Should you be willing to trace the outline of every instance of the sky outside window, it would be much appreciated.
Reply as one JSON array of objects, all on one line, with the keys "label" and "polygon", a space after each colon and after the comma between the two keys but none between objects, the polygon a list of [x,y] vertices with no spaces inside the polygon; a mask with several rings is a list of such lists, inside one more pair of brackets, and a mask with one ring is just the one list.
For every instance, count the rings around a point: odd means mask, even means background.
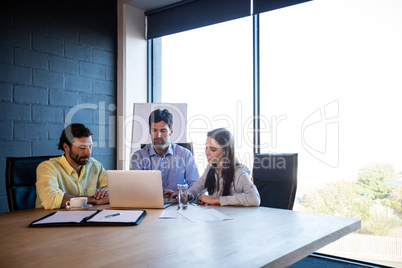
[{"label": "sky outside window", "polygon": [[169,36],[163,37],[162,42],[162,102],[169,103],[188,103],[188,141],[194,142],[194,153],[196,162],[201,174],[203,172],[207,164],[204,152],[207,132],[213,129],[223,127],[231,131],[234,136],[236,145],[236,155],[241,162],[250,167],[252,163],[253,144],[252,105],[252,17],[240,19]]}]

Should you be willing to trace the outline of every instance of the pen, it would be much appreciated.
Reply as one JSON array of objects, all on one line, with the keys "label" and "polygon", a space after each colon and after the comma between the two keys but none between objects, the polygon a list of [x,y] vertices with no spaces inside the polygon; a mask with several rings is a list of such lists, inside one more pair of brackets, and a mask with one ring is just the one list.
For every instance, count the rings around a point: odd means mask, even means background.
[{"label": "pen", "polygon": [[121,213],[117,213],[115,214],[107,215],[102,218],[104,219],[116,216],[123,214]]}]

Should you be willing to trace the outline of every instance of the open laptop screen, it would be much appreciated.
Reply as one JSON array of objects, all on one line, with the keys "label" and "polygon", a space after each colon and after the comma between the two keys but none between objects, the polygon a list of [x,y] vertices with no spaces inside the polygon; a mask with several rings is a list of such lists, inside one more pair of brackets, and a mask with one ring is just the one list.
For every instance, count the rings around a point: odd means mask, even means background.
[{"label": "open laptop screen", "polygon": [[166,207],[164,204],[162,183],[161,172],[158,170],[108,170],[106,171],[108,183],[109,201],[112,208],[162,208]]}]

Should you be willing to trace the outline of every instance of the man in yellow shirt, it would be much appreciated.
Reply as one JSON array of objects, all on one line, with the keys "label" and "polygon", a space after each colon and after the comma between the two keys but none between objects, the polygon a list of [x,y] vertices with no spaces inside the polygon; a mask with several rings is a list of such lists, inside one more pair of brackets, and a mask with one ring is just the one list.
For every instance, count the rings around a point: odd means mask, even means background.
[{"label": "man in yellow shirt", "polygon": [[58,149],[62,150],[65,152],[62,156],[45,161],[40,164],[37,169],[37,178],[36,187],[37,195],[36,208],[55,209],[66,207],[66,202],[72,198],[78,196],[84,196],[88,197],[88,204],[104,204],[109,203],[107,187],[106,173],[101,163],[90,157],[92,149],[92,138],[93,132],[87,128],[82,124],[71,124],[64,129],[61,135]]}]

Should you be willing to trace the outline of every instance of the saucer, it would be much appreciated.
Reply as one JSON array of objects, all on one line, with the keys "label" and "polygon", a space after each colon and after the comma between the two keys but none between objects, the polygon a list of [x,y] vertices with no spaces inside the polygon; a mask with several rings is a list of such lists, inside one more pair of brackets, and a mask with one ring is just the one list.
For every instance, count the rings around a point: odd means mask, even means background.
[{"label": "saucer", "polygon": [[86,206],[82,207],[75,208],[67,206],[65,207],[69,210],[87,210],[93,206],[92,204],[87,204]]}]

